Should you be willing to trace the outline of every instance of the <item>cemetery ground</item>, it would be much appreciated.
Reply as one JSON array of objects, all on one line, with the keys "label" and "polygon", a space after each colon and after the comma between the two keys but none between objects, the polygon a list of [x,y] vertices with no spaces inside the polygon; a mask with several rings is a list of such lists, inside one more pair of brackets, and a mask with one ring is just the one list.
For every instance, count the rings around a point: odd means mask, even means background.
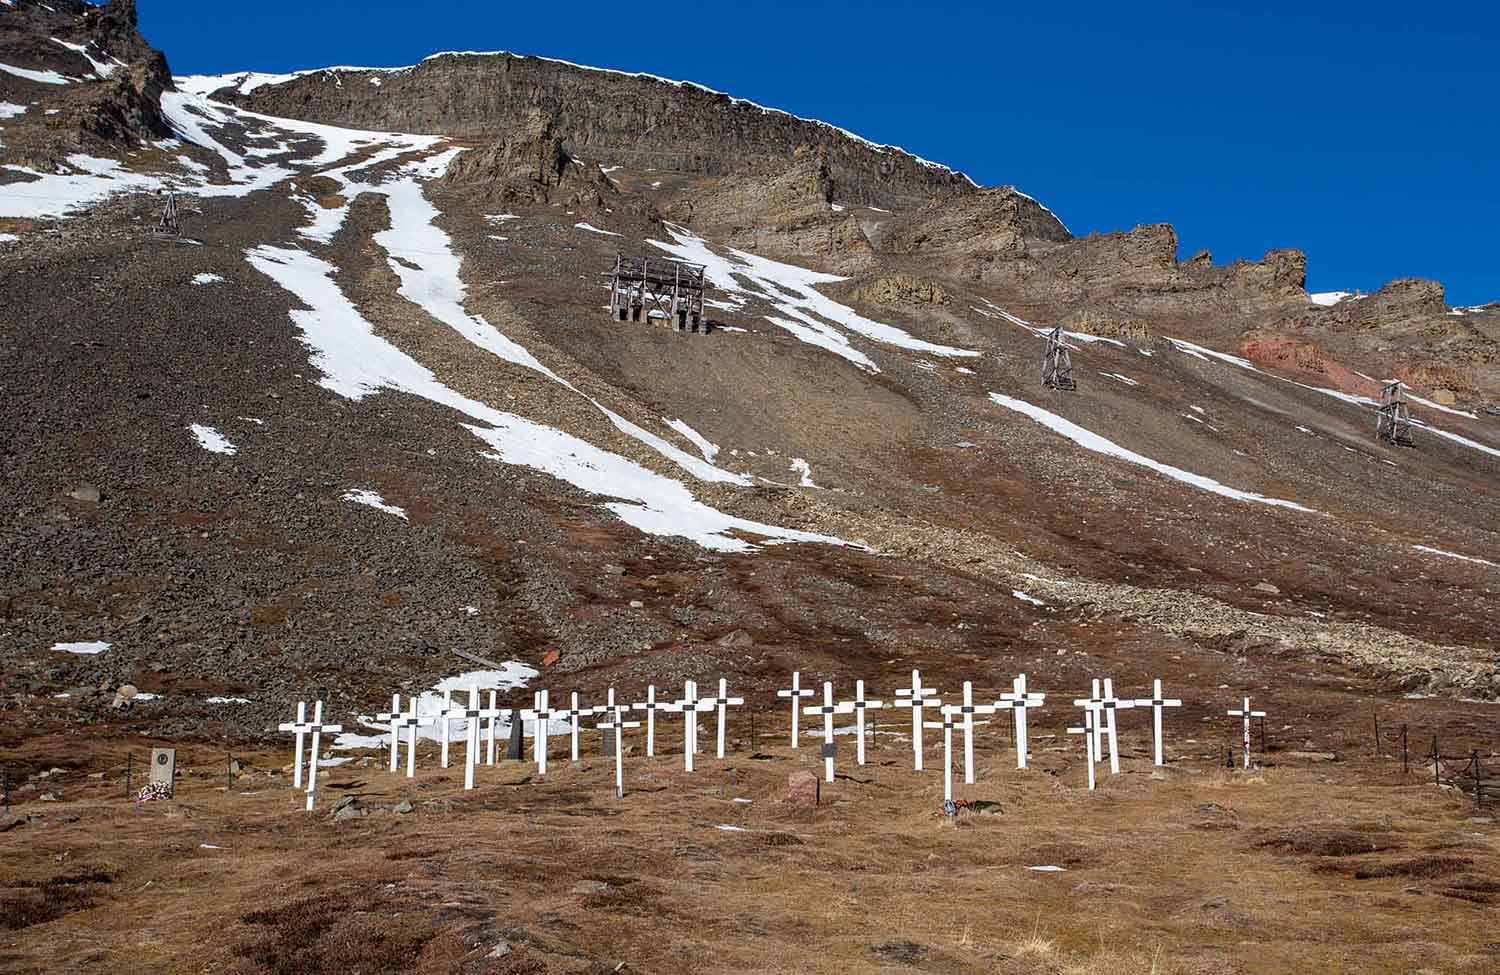
[{"label": "cemetery ground", "polygon": [[[927,733],[927,772],[912,772],[908,712],[879,712],[868,765],[855,766],[850,739],[840,739],[838,776],[814,807],[788,802],[788,774],[821,769],[817,738],[790,749],[786,714],[761,698],[752,750],[747,713],[735,714],[728,757],[700,754],[694,775],[683,772],[679,723],[657,727],[666,753],[645,759],[640,731],[627,734],[626,799],[613,798],[613,767],[592,735],[577,766],[557,739],[545,778],[527,758],[481,767],[476,791],[463,793],[462,742],[441,770],[435,744],[423,744],[415,780],[388,771],[383,755],[321,770],[318,811],[307,814],[286,766],[290,747],[234,751],[244,767],[228,788],[222,744],[177,742],[180,773],[175,800],[136,804],[124,801],[124,758],[145,756],[142,740],[81,735],[60,718],[6,751],[27,768],[55,771],[33,782],[59,801],[21,791],[0,835],[0,969],[9,972],[867,972],[1493,972],[1500,961],[1494,914],[1500,895],[1500,836],[1491,817],[1458,791],[1436,787],[1414,741],[1409,775],[1396,757],[1375,758],[1365,712],[1339,706],[1344,692],[1331,687],[1273,700],[1269,750],[1251,772],[1224,768],[1223,747],[1236,733],[1207,688],[1182,689],[1189,706],[1168,716],[1170,766],[1154,769],[1144,714],[1124,715],[1125,760],[1119,777],[1101,767],[1101,791],[1087,793],[1079,740],[1063,734],[1063,688],[1033,718],[1030,770],[1019,771],[1000,727],[986,724],[977,738],[978,783],[954,788],[971,805],[954,821],[942,816],[941,734]],[[1382,704],[1386,721],[1441,719],[1444,734],[1483,720],[1484,706],[1424,701]],[[362,815],[331,813],[343,801]]]}]

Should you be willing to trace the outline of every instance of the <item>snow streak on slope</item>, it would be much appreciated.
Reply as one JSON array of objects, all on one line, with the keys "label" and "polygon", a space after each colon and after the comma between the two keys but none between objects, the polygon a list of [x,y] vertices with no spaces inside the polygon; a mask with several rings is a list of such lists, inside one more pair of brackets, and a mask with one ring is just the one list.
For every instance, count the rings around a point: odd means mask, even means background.
[{"label": "snow streak on slope", "polygon": [[222,433],[212,426],[200,424],[192,424],[187,428],[202,448],[210,452],[228,455],[233,455],[237,453],[237,449]]},{"label": "snow streak on slope", "polygon": [[701,434],[681,419],[667,420],[663,418],[664,422],[698,447],[705,460],[712,463],[719,451],[719,447],[708,440]]},{"label": "snow streak on slope", "polygon": [[342,495],[343,500],[373,508],[393,515],[403,520],[409,520],[405,509],[385,502],[382,495],[378,492],[368,489],[351,489]]},{"label": "snow streak on slope", "polygon": [[1272,498],[1232,488],[1210,478],[1159,462],[1123,447],[1059,416],[1029,403],[991,391],[990,397],[993,402],[1029,417],[1089,450],[1148,468],[1168,477],[1199,489],[1237,500],[1259,503],[1311,513],[1317,513],[1313,509],[1288,500]]},{"label": "snow streak on slope", "polygon": [[647,242],[680,259],[704,265],[711,285],[730,294],[765,299],[784,317],[766,316],[767,320],[808,343],[820,346],[871,372],[880,371],[873,361],[850,345],[847,335],[835,325],[868,339],[902,349],[950,357],[977,357],[982,353],[919,340],[903,330],[867,318],[817,291],[815,285],[844,281],[842,277],[801,268],[731,249],[732,260],[713,251],[704,240],[679,227],[667,224],[673,243],[651,240]]},{"label": "snow streak on slope", "polygon": [[1500,567],[1497,563],[1485,559],[1463,555],[1424,545],[1414,545],[1413,549],[1426,553],[1440,556],[1493,567]]},{"label": "snow streak on slope", "polygon": [[0,63],[0,71],[34,82],[55,85],[65,85],[74,83],[80,80],[62,75],[56,71],[27,69]]},{"label": "snow streak on slope", "polygon": [[497,459],[546,472],[587,492],[622,500],[605,505],[624,521],[649,534],[686,537],[704,547],[722,551],[752,551],[756,546],[729,534],[736,531],[765,537],[769,543],[801,541],[845,545],[841,539],[759,523],[728,515],[696,500],[684,485],[564,432],[494,408],[460,394],[438,381],[428,369],[379,336],[333,281],[334,266],[298,249],[264,245],[246,252],[250,264],[309,306],[289,313],[310,349],[312,364],[323,373],[320,385],[356,401],[384,389],[401,390],[453,409],[479,422],[463,425],[493,448]]}]

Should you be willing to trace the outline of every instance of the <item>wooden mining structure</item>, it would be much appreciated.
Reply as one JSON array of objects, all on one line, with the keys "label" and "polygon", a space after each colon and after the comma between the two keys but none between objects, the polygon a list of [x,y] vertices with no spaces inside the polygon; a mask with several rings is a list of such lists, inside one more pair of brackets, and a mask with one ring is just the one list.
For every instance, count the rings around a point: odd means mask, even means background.
[{"label": "wooden mining structure", "polygon": [[618,254],[611,278],[610,312],[613,320],[641,322],[661,317],[679,330],[708,331],[704,309],[705,266],[661,257],[634,257]]},{"label": "wooden mining structure", "polygon": [[1412,421],[1404,393],[1404,385],[1398,381],[1384,386],[1381,393],[1377,422],[1377,439],[1400,446],[1413,446]]},{"label": "wooden mining structure", "polygon": [[1058,325],[1047,334],[1047,344],[1043,359],[1041,373],[1044,386],[1062,391],[1071,391],[1076,389],[1076,382],[1072,376],[1072,366],[1069,348],[1066,344],[1062,327]]}]

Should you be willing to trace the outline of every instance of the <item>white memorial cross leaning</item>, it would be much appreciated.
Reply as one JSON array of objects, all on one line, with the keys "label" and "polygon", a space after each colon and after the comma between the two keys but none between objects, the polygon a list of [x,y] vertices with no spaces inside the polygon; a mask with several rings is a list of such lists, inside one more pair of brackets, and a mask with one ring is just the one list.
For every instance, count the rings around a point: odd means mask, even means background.
[{"label": "white memorial cross leaning", "polygon": [[579,761],[580,752],[579,747],[580,719],[600,713],[604,710],[597,707],[580,707],[578,692],[573,691],[570,700],[571,705],[568,709],[557,712],[557,716],[568,720],[570,727],[570,760],[575,763]]},{"label": "white memorial cross leaning", "polygon": [[1231,709],[1226,712],[1230,716],[1242,717],[1243,723],[1243,760],[1245,769],[1251,768],[1251,719],[1255,717],[1265,718],[1267,712],[1261,711],[1252,711],[1250,703],[1250,699],[1247,695],[1243,700],[1242,709]]},{"label": "white memorial cross leaning", "polygon": [[791,688],[778,690],[776,696],[791,699],[792,716],[791,729],[792,748],[798,748],[800,735],[799,724],[799,715],[802,709],[798,698],[810,697],[814,695],[814,690],[810,688],[802,688],[800,684],[800,672],[793,671]]},{"label": "white memorial cross leaning", "polygon": [[399,723],[402,716],[400,702],[402,696],[398,693],[392,695],[391,712],[376,714],[376,721],[389,723],[390,732],[390,747],[391,751],[390,764],[390,770],[393,774],[398,768],[399,736]]},{"label": "white memorial cross leaning", "polygon": [[1028,761],[1028,732],[1027,709],[1043,707],[1046,695],[1028,691],[1026,675],[1022,674],[1013,680],[1013,690],[1009,693],[1002,693],[996,707],[1012,709],[1014,717],[1014,734],[1017,752],[1017,769],[1026,769]]},{"label": "white memorial cross leaning", "polygon": [[694,761],[697,748],[697,713],[714,709],[713,699],[698,698],[697,683],[688,679],[684,685],[684,697],[673,704],[673,710],[681,712],[684,716],[684,769],[689,772],[695,771]]},{"label": "white memorial cross leaning", "polygon": [[1118,774],[1120,770],[1119,762],[1116,714],[1117,709],[1133,708],[1136,704],[1133,699],[1122,700],[1115,697],[1113,692],[1112,679],[1106,678],[1103,682],[1103,694],[1099,693],[1097,679],[1095,683],[1093,696],[1087,699],[1075,699],[1074,704],[1079,706],[1092,705],[1098,713],[1094,725],[1094,761],[1102,761],[1102,735],[1107,734],[1109,742],[1111,773]]},{"label": "white memorial cross leaning", "polygon": [[834,721],[834,715],[851,713],[855,710],[853,702],[835,702],[832,682],[824,682],[824,705],[808,705],[803,710],[810,715],[822,715],[824,722],[824,742],[822,752],[825,768],[825,781],[834,782],[834,758],[836,751]]},{"label": "white memorial cross leaning", "polygon": [[732,698],[727,695],[727,679],[719,678],[718,695],[714,698],[708,699],[717,711],[716,718],[717,758],[721,760],[725,758],[726,752],[726,718],[728,705],[739,706],[745,703],[743,698]]},{"label": "white memorial cross leaning", "polygon": [[864,681],[856,680],[856,693],[852,702],[843,702],[851,705],[856,718],[856,744],[857,764],[863,766],[866,762],[866,710],[884,708],[884,701],[866,699]]},{"label": "white memorial cross leaning", "polygon": [[604,732],[612,734],[614,741],[614,750],[616,793],[616,799],[623,798],[623,754],[622,733],[624,729],[640,727],[640,721],[628,722],[623,720],[625,715],[631,710],[630,706],[611,703],[602,709],[597,709],[609,717],[607,721],[596,724],[596,728]]},{"label": "white memorial cross leaning", "polygon": [[655,757],[655,733],[656,715],[657,711],[673,712],[680,709],[675,708],[670,702],[658,701],[654,685],[648,685],[646,701],[631,704],[632,710],[642,710],[646,712],[646,727],[647,731],[646,746],[646,757]]},{"label": "white memorial cross leaning", "polygon": [[941,722],[924,721],[924,727],[931,729],[941,729],[944,734],[944,800],[945,806],[953,800],[952,775],[952,739],[958,707],[953,705],[940,705]]},{"label": "white memorial cross leaning", "polygon": [[914,669],[912,673],[912,683],[910,688],[898,688],[895,692],[898,699],[905,698],[896,702],[892,707],[909,708],[912,712],[912,735],[914,758],[914,770],[919,771],[923,770],[923,754],[922,729],[927,726],[937,726],[924,724],[922,716],[923,709],[927,707],[941,708],[942,702],[937,696],[930,696],[938,693],[936,689],[921,686],[920,670]]},{"label": "white memorial cross leaning", "polygon": [[963,716],[965,775],[965,784],[975,783],[973,740],[974,714],[994,714],[1001,705],[995,704],[985,704],[977,705],[973,703],[972,688],[971,682],[965,681],[962,686],[962,703],[959,707],[959,711]]},{"label": "white memorial cross leaning", "polygon": [[1182,701],[1178,699],[1164,699],[1162,689],[1162,680],[1154,679],[1152,697],[1133,701],[1136,707],[1151,707],[1153,712],[1154,760],[1156,766],[1164,766],[1163,709],[1167,707],[1182,707]]},{"label": "white memorial cross leaning", "polygon": [[1096,788],[1096,771],[1095,728],[1096,724],[1095,715],[1100,705],[1090,699],[1082,704],[1084,712],[1084,721],[1082,726],[1070,727],[1066,729],[1068,734],[1081,734],[1084,738],[1086,753],[1086,762],[1088,789],[1093,792]]},{"label": "white memorial cross leaning", "polygon": [[302,763],[306,733],[311,729],[306,720],[306,705],[304,701],[299,701],[296,706],[295,721],[278,724],[278,730],[285,732],[292,732],[295,736],[294,776],[293,788],[302,788]]}]

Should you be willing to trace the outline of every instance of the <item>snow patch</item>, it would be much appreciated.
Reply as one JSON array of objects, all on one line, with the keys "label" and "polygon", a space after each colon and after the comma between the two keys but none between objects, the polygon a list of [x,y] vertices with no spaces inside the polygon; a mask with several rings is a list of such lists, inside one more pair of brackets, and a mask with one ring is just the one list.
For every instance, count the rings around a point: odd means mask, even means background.
[{"label": "snow patch", "polygon": [[1484,559],[1455,553],[1424,545],[1414,545],[1413,548],[1421,552],[1493,567],[1500,567],[1500,564]]},{"label": "snow patch", "polygon": [[187,428],[193,435],[201,447],[210,452],[228,455],[233,455],[237,453],[237,448],[214,427],[202,424],[191,424]]},{"label": "snow patch", "polygon": [[1288,500],[1272,498],[1232,488],[1210,478],[1159,462],[1123,447],[1059,416],[1034,405],[992,391],[989,396],[993,402],[1030,418],[1087,449],[1153,470],[1162,475],[1202,490],[1240,501],[1253,502],[1310,513],[1317,513],[1312,509]]},{"label": "snow patch", "polygon": [[663,418],[664,422],[671,428],[679,433],[694,444],[701,452],[705,460],[712,463],[718,453],[720,448],[708,440],[683,420],[679,419],[667,420]]},{"label": "snow patch", "polygon": [[814,488],[819,487],[813,482],[811,469],[809,464],[804,458],[793,458],[789,470],[800,475],[799,486]]},{"label": "snow patch", "polygon": [[398,506],[387,504],[378,492],[368,489],[352,489],[341,495],[343,500],[367,506],[396,516],[403,520],[409,520],[406,510]]},{"label": "snow patch", "polygon": [[0,71],[34,82],[55,85],[65,85],[73,83],[79,80],[65,76],[55,71],[47,70],[37,70],[22,68],[0,63]]},{"label": "snow patch", "polygon": [[206,285],[218,283],[222,283],[225,279],[218,274],[205,272],[196,274],[192,280],[192,284],[197,285]]},{"label": "snow patch", "polygon": [[4,119],[19,116],[23,114],[27,111],[27,107],[24,105],[0,101],[0,119]]},{"label": "snow patch", "polygon": [[623,235],[598,228],[586,222],[580,222],[575,224],[575,228],[600,235],[621,237]]},{"label": "snow patch", "polygon": [[111,643],[100,641],[89,641],[87,642],[61,642],[53,644],[51,649],[55,651],[64,652],[81,655],[97,655],[111,648]]}]

